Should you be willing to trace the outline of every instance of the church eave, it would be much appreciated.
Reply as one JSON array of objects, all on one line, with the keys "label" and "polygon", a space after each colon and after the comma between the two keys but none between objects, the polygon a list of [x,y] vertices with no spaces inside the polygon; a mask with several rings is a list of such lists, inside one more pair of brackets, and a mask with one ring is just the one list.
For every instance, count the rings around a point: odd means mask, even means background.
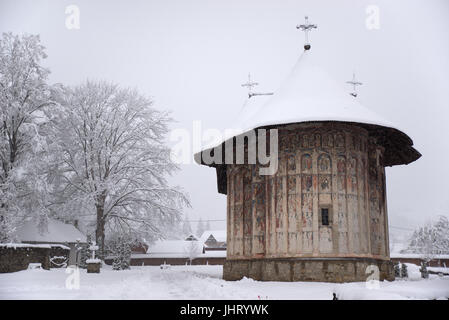
[{"label": "church eave", "polygon": [[[407,135],[399,130],[382,126],[369,124],[346,122],[338,122],[341,123],[355,125],[362,127],[368,130],[369,136],[375,138],[379,145],[385,148],[383,162],[384,166],[406,165],[415,161],[421,157],[421,154],[414,148],[412,139]],[[198,160],[199,153],[195,155],[198,163],[216,168],[218,193],[227,194],[227,183],[226,164],[205,164],[201,159],[201,163]],[[285,124],[262,127],[256,129],[268,129],[276,127],[279,128],[290,124]],[[335,123],[338,121],[311,121],[310,123],[329,123],[333,122]],[[201,152],[212,150],[210,149],[204,150]],[[223,141],[222,146],[224,151],[224,143]]]}]

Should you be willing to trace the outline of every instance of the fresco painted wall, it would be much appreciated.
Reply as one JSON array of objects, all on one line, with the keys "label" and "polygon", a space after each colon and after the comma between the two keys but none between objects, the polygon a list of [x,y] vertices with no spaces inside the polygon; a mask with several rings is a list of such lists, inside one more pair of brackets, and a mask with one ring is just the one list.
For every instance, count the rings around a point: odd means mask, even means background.
[{"label": "fresco painted wall", "polygon": [[[321,123],[317,124],[297,124],[279,128],[279,170],[274,176],[259,176],[259,165],[228,165],[227,171],[228,259],[280,258],[295,257],[365,257],[381,259],[389,259],[385,183],[385,172],[382,162],[383,149],[372,140],[365,129],[352,125],[333,123]],[[329,225],[323,225],[321,209],[327,209],[329,214]]]}]

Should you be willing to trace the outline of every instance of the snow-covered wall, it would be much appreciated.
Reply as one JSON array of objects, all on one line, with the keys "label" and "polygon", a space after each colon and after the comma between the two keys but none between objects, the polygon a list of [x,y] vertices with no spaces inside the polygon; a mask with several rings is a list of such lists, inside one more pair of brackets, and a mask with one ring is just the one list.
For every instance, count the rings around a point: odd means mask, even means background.
[{"label": "snow-covered wall", "polygon": [[65,257],[61,260],[67,260],[70,249],[67,247],[57,245],[53,246],[45,244],[34,244],[12,243],[8,243],[4,244],[0,244],[0,273],[14,272],[27,269],[30,263],[41,263],[43,269],[50,269],[50,267],[57,267],[52,265],[50,259],[53,257]]}]

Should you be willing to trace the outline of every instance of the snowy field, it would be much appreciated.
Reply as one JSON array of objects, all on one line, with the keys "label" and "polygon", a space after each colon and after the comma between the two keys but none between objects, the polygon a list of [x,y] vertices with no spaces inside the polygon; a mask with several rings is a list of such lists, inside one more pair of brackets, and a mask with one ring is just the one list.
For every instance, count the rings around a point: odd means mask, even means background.
[{"label": "snowy field", "polygon": [[39,270],[28,270],[0,275],[0,299],[232,299],[236,300],[253,299],[319,299],[330,300],[334,291],[340,299],[449,299],[449,276],[442,277],[432,274],[428,280],[420,279],[416,266],[409,265],[410,280],[399,280],[392,282],[380,282],[380,289],[367,289],[366,284],[361,282],[340,284],[324,283],[292,282],[263,282],[246,279],[239,281],[225,281],[221,279],[222,271],[222,266],[173,266],[169,269],[162,270],[158,267],[149,266],[143,267],[134,267],[130,270],[122,271],[114,271],[108,266],[103,267],[100,274],[87,274],[86,270],[80,269],[80,289],[66,289],[66,280],[70,275],[65,273],[65,269]]}]

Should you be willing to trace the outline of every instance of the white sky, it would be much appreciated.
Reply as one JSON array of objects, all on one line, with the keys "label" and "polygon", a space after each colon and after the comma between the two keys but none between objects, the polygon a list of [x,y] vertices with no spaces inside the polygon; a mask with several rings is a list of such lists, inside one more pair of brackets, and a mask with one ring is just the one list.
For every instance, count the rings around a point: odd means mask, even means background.
[{"label": "white sky", "polygon": [[[134,87],[144,94],[152,96],[158,108],[171,110],[177,122],[172,127],[191,129],[193,120],[201,120],[204,129],[230,127],[247,94],[241,85],[250,71],[262,91],[275,89],[291,69],[302,49],[304,35],[294,27],[308,14],[311,22],[318,24],[318,29],[312,31],[310,39],[326,70],[341,83],[351,78],[353,70],[364,84],[359,91],[359,99],[365,105],[405,130],[411,137],[423,157],[413,164],[387,168],[387,185],[390,225],[409,228],[426,221],[436,214],[449,215],[449,133],[448,129],[449,105],[449,0],[368,1],[360,0],[324,1],[227,0],[101,1],[0,0],[0,32],[28,33],[39,34],[49,56],[45,63],[52,71],[50,81],[76,85],[86,79],[103,79]],[[217,193],[215,170],[193,163],[185,166],[171,181],[182,186],[190,194],[193,208],[186,211],[191,219],[226,219],[226,196]],[[65,6],[75,3],[80,9],[80,30],[68,30],[65,26]],[[380,10],[380,30],[368,30],[365,25],[367,5],[377,5]],[[210,223],[212,228],[225,228],[225,222]]]}]

